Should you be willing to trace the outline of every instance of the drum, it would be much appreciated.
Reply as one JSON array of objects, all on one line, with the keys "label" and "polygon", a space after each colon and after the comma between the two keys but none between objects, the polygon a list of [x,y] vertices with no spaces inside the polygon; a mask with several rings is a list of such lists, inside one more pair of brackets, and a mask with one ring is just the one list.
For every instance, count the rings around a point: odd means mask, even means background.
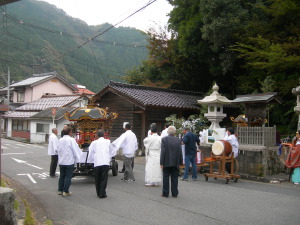
[{"label": "drum", "polygon": [[223,140],[219,140],[219,141],[214,142],[212,146],[212,151],[214,155],[219,155],[217,156],[223,155],[224,152],[226,156],[229,156],[230,155],[232,151],[232,147],[230,143],[227,141]]}]

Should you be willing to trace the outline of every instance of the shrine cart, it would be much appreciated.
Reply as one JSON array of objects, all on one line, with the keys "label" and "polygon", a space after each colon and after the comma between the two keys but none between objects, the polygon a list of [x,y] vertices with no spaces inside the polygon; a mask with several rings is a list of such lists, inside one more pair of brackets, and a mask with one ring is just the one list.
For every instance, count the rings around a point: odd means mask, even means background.
[{"label": "shrine cart", "polygon": [[[105,137],[103,138],[109,139],[112,124],[113,120],[118,117],[118,113],[109,112],[108,108],[104,108],[94,107],[93,105],[89,105],[84,108],[78,108],[71,113],[66,111],[65,115],[65,119],[74,122],[75,138],[79,146],[79,147],[83,149],[83,153],[81,159],[75,164],[75,168],[73,172],[73,176],[85,176],[94,175],[94,166],[93,162],[88,162],[88,148],[92,141],[95,140],[95,134],[99,129],[103,129],[105,132]],[[110,167],[113,176],[117,176],[118,172],[118,162],[113,157],[110,163]]]},{"label": "shrine cart", "polygon": [[[209,177],[213,177],[215,179],[219,178],[227,180],[225,181],[227,185],[232,178],[235,181],[233,182],[237,182],[240,177],[240,175],[236,174],[238,166],[237,162],[234,157],[232,153],[232,147],[230,143],[226,141],[222,140],[215,142],[212,147],[212,152],[211,157],[208,157],[204,158],[204,161],[209,164],[209,173],[205,173],[204,175],[207,182]],[[231,164],[231,169],[230,173],[226,173],[225,170],[225,166],[226,162]],[[213,171],[213,164],[216,162],[218,165],[218,171],[216,172]]]}]

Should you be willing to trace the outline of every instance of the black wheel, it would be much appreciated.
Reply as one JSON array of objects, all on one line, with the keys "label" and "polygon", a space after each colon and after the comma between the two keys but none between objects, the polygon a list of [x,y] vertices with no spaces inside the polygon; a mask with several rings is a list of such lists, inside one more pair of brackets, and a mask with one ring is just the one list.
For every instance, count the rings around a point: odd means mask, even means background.
[{"label": "black wheel", "polygon": [[208,176],[205,175],[205,180],[208,181]]},{"label": "black wheel", "polygon": [[237,182],[238,180],[238,178],[236,178],[235,177],[234,182]]},{"label": "black wheel", "polygon": [[217,177],[214,177],[214,180],[217,180]]},{"label": "black wheel", "polygon": [[226,184],[230,183],[229,182],[229,179],[226,179],[225,185]]},{"label": "black wheel", "polygon": [[118,162],[117,161],[113,161],[112,164],[111,168],[112,170],[112,174],[113,176],[117,176],[118,172]]}]

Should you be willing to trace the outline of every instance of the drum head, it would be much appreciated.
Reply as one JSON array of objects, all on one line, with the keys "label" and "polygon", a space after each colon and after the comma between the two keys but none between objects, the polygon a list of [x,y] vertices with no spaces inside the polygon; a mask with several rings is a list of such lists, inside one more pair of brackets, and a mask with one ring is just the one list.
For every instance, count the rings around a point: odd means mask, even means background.
[{"label": "drum head", "polygon": [[217,141],[213,143],[212,147],[212,151],[214,155],[222,155],[224,151],[224,146],[223,142],[219,141]]}]

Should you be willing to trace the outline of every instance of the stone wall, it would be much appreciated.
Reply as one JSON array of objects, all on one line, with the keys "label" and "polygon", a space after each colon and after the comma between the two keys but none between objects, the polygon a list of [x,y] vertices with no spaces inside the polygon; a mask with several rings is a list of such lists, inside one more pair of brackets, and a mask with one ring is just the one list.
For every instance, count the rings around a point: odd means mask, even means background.
[{"label": "stone wall", "polygon": [[13,225],[17,224],[17,220],[14,208],[14,203],[15,197],[13,193],[13,190],[9,188],[0,187],[0,225]]},{"label": "stone wall", "polygon": [[[269,175],[279,174],[277,173],[285,172],[285,168],[278,155],[278,147],[254,146],[256,145],[240,145],[239,150],[239,155],[237,158],[239,168],[237,173],[239,174],[252,175],[262,177]],[[204,156],[210,156],[211,152],[211,146],[201,146],[201,149],[204,150]]]}]

